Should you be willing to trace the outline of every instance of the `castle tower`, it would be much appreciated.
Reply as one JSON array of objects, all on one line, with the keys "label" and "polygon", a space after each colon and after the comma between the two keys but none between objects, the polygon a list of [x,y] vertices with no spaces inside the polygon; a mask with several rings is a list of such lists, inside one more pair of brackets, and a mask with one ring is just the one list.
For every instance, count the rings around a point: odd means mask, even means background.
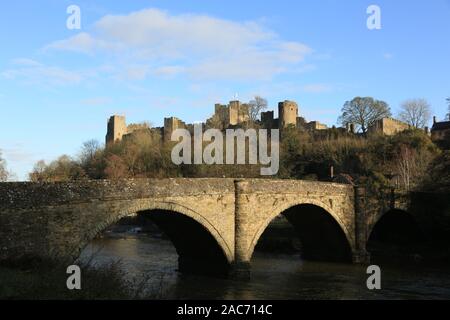
[{"label": "castle tower", "polygon": [[229,106],[229,119],[228,124],[231,125],[237,125],[239,122],[239,117],[240,105],[241,107],[240,101],[230,101]]},{"label": "castle tower", "polygon": [[116,142],[121,141],[123,136],[127,134],[127,129],[126,120],[124,116],[121,116],[115,115],[110,117],[108,121],[107,126],[106,144],[108,145],[108,144]]},{"label": "castle tower", "polygon": [[[274,112],[272,111],[268,111],[266,112],[261,112],[261,122],[264,128],[267,129],[272,129],[274,126]],[[276,124],[275,125],[276,127]]]},{"label": "castle tower", "polygon": [[165,141],[170,141],[173,132],[178,129],[185,129],[186,127],[185,123],[179,119],[175,117],[171,117],[169,118],[165,118],[164,121],[164,132],[163,136]]},{"label": "castle tower", "polygon": [[292,125],[296,126],[297,122],[298,112],[298,106],[296,102],[285,100],[287,101],[281,102],[280,102],[278,106],[279,120],[279,127],[280,129],[285,128],[290,125]]}]

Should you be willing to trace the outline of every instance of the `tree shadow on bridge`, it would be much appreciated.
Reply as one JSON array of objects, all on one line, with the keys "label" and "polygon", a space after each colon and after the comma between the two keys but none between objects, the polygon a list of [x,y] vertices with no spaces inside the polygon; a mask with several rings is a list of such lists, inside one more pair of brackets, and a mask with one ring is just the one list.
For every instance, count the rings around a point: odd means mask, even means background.
[{"label": "tree shadow on bridge", "polygon": [[[303,260],[323,261],[334,262],[351,262],[352,259],[351,248],[343,230],[334,218],[324,208],[309,204],[302,204],[290,208],[283,212],[272,221],[259,239],[255,249],[258,251],[270,251],[282,253],[299,253]],[[274,246],[274,243],[278,243],[278,246]],[[276,241],[271,243],[271,239]]]}]

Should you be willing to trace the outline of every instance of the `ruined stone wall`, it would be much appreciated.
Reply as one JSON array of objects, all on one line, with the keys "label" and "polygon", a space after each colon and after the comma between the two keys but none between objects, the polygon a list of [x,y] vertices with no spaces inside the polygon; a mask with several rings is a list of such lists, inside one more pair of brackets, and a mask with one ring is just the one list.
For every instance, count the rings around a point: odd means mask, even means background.
[{"label": "ruined stone wall", "polygon": [[239,115],[240,105],[241,105],[239,101],[230,101],[228,108],[229,116],[227,125],[237,125],[239,122]]},{"label": "ruined stone wall", "polygon": [[169,118],[165,118],[164,121],[164,131],[163,137],[165,141],[170,141],[173,132],[178,129],[186,129],[186,124],[182,121],[179,119],[175,117],[171,117]]},{"label": "ruined stone wall", "polygon": [[106,144],[115,143],[113,142],[121,141],[123,136],[127,134],[127,129],[126,120],[124,116],[118,116],[116,115],[109,118],[107,126]]},{"label": "ruined stone wall", "polygon": [[386,135],[393,135],[400,132],[404,131],[410,128],[411,127],[407,124],[398,120],[390,118],[384,118],[375,122],[375,124],[368,128],[369,133],[380,133]]},{"label": "ruined stone wall", "polygon": [[312,131],[320,130],[324,130],[328,129],[327,125],[321,123],[317,121],[312,121],[306,124],[306,129]]}]

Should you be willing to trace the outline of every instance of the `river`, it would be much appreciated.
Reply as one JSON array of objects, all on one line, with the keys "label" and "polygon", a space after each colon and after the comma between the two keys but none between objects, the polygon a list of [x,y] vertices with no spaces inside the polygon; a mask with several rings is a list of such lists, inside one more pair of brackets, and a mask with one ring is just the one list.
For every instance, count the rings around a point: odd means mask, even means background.
[{"label": "river", "polygon": [[150,277],[146,285],[149,292],[158,292],[157,296],[166,299],[450,299],[450,269],[443,267],[426,267],[418,265],[380,265],[382,273],[381,281],[382,290],[369,291],[366,286],[367,275],[365,267],[347,264],[302,261],[299,255],[278,254],[255,252],[252,262],[252,278],[248,281],[240,281],[177,273],[177,254],[171,242],[161,238],[156,238],[146,234],[115,233],[93,240],[82,253],[80,260],[85,261],[92,259],[91,263],[98,267],[114,262],[120,261],[119,265],[127,279],[140,281],[146,276]]}]

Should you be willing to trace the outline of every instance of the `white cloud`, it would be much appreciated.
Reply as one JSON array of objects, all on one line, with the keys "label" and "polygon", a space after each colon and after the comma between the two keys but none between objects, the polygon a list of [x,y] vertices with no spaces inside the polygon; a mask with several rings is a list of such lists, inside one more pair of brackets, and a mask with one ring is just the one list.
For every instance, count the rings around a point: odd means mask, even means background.
[{"label": "white cloud", "polygon": [[80,83],[84,77],[80,73],[71,71],[58,67],[44,65],[31,59],[16,59],[12,61],[15,67],[4,71],[0,74],[3,78],[11,80],[19,80],[29,84],[61,85],[76,84]]},{"label": "white cloud", "polygon": [[16,144],[8,148],[6,148],[2,149],[3,155],[5,159],[6,159],[8,163],[27,162],[35,158],[35,155],[25,150],[23,145],[21,144]]},{"label": "white cloud", "polygon": [[108,15],[99,20],[96,24],[97,29],[102,37],[110,41],[138,48],[150,48],[158,53],[163,54],[167,53],[182,56],[186,51],[202,53],[206,50],[210,52],[229,52],[239,47],[273,38],[273,34],[262,29],[258,24],[252,22],[241,23],[215,18],[204,15],[185,14],[181,15],[170,15],[166,12],[156,9],[147,9],[126,15]]},{"label": "white cloud", "polygon": [[169,77],[171,77],[177,75],[186,71],[186,68],[182,66],[178,66],[174,65],[172,66],[165,66],[157,68],[154,71],[155,74],[158,75]]},{"label": "white cloud", "polygon": [[324,84],[309,84],[302,87],[302,91],[309,93],[326,93],[332,91],[332,87],[330,85]]},{"label": "white cloud", "polygon": [[124,75],[126,76],[126,79],[131,80],[141,80],[145,79],[149,72],[149,67],[144,65],[138,66],[134,65],[136,66],[130,66],[126,67]]},{"label": "white cloud", "polygon": [[211,17],[206,15],[188,14],[172,15],[159,9],[146,9],[126,15],[107,15],[95,23],[94,30],[91,34],[84,32],[70,38],[52,43],[45,49],[72,51],[89,54],[100,53],[104,54],[111,53],[118,55],[120,61],[131,60],[138,64],[146,64],[149,68],[122,68],[122,78],[143,79],[151,75],[171,77],[184,73],[195,79],[219,79],[223,78],[236,80],[245,79],[269,79],[278,74],[302,68],[305,57],[312,53],[312,49],[302,43],[282,40],[277,34],[263,27],[259,22],[239,22]]},{"label": "white cloud", "polygon": [[387,60],[389,60],[393,58],[393,54],[389,53],[385,53],[384,55],[383,53],[383,58]]},{"label": "white cloud", "polygon": [[42,64],[34,60],[27,58],[17,58],[12,60],[12,64],[22,66],[34,67],[38,67],[42,66]]},{"label": "white cloud", "polygon": [[53,49],[66,51],[70,51],[87,54],[93,54],[99,50],[113,50],[118,48],[114,48],[113,44],[106,42],[102,40],[93,38],[89,33],[82,32],[67,39],[56,41],[44,47],[44,51],[47,51]]}]

